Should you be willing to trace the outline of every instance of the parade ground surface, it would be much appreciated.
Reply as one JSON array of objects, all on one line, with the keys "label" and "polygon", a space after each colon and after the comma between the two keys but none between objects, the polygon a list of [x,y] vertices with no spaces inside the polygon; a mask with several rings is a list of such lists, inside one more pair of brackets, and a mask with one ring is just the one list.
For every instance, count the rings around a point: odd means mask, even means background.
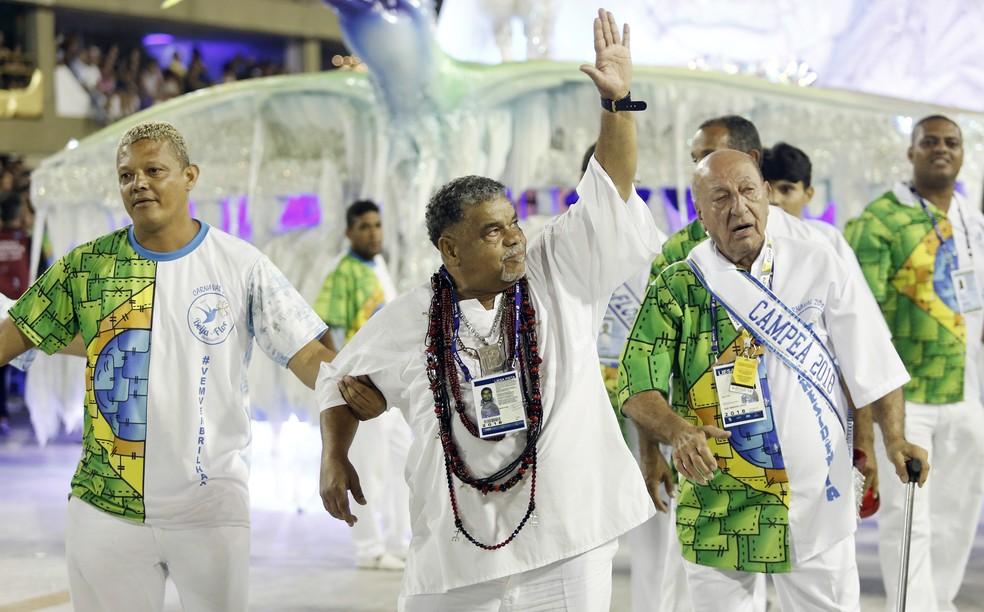
[{"label": "parade ground surface", "polygon": [[[317,469],[316,448],[292,448],[293,457],[275,459],[269,429],[258,423],[254,433],[254,453],[252,535],[250,611],[310,611],[381,612],[394,610],[402,573],[354,569],[354,552],[346,526],[318,510],[314,485]],[[0,601],[0,612],[71,611],[64,559],[64,537],[68,484],[80,454],[80,446],[69,438],[52,442],[42,449],[32,440],[28,426],[23,423],[0,441]],[[862,611],[881,612],[884,608],[884,593],[878,570],[876,524],[869,519],[860,526],[857,542],[862,594]],[[984,522],[980,518],[975,544],[957,604],[962,612],[984,612]],[[623,544],[615,560],[612,611],[630,611],[630,569],[628,547]],[[281,469],[288,466],[308,465],[311,475],[285,484]],[[180,611],[176,592],[169,586],[166,610]],[[770,588],[770,612],[778,609],[774,591]],[[271,490],[281,503],[271,503]]]}]

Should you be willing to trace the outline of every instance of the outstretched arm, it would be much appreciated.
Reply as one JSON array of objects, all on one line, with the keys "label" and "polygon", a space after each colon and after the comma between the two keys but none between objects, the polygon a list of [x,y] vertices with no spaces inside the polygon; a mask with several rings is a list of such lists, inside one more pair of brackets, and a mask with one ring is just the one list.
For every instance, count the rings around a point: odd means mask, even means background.
[{"label": "outstretched arm", "polygon": [[[589,76],[595,84],[602,98],[614,100],[622,99],[629,94],[632,74],[632,64],[629,44],[630,36],[629,25],[625,23],[621,36],[618,26],[612,13],[601,9],[594,21],[594,44],[596,56],[594,65],[581,65],[580,70]],[[602,110],[601,131],[596,145],[595,158],[612,180],[623,200],[627,200],[631,194],[637,163],[636,129],[632,113],[627,111],[613,112]]]}]

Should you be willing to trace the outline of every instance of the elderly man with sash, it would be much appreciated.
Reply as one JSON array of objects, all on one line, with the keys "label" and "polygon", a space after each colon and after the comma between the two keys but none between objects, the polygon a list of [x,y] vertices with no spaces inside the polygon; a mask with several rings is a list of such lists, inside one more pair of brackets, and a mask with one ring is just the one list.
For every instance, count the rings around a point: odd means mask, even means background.
[{"label": "elderly man with sash", "polygon": [[[596,152],[578,188],[579,202],[549,224],[528,245],[503,185],[487,177],[467,176],[450,181],[431,198],[426,211],[428,234],[444,262],[427,284],[400,296],[367,321],[320,376],[318,386],[323,442],[321,490],[326,509],[334,516],[352,523],[348,494],[363,503],[357,472],[346,456],[358,425],[335,383],[346,375],[368,375],[390,403],[402,409],[415,435],[406,472],[411,494],[412,538],[398,610],[405,611],[605,610],[610,606],[612,561],[618,537],[656,513],[639,471],[622,438],[601,378],[595,342],[606,307],[614,289],[653,258],[662,241],[651,214],[632,186],[636,165],[635,124],[630,111],[643,106],[629,97],[631,71],[628,28],[621,37],[612,14],[602,11],[594,24],[596,64],[580,68],[595,81],[604,107]],[[483,390],[491,388],[498,412],[481,413]]]},{"label": "elderly man with sash", "polygon": [[[984,495],[984,410],[981,405],[979,362],[984,312],[980,287],[984,287],[984,216],[955,189],[964,156],[961,128],[946,116],[934,115],[922,119],[914,126],[908,157],[912,165],[912,183],[899,183],[867,206],[860,216],[849,223],[845,232],[860,261],[867,281],[893,334],[893,341],[912,378],[905,388],[906,435],[929,450],[937,475],[925,493],[916,499],[913,512],[908,608],[927,612],[953,610],[973,544]],[[899,542],[903,528],[905,489],[890,481],[881,487],[883,501],[879,522],[879,556],[890,609],[894,609],[898,584]]]},{"label": "elderly man with sash", "polygon": [[[686,261],[667,266],[651,285],[623,355],[623,411],[654,439],[673,445],[673,462],[683,478],[677,503],[676,521],[695,609],[754,610],[752,594],[756,573],[772,574],[784,610],[859,610],[859,587],[852,534],[856,527],[856,507],[841,379],[859,406],[870,405],[884,436],[888,459],[904,481],[906,459],[927,460],[925,451],[904,439],[901,388],[909,378],[892,346],[887,327],[878,321],[877,305],[860,278],[852,273],[829,245],[766,233],[770,191],[752,158],[737,151],[717,151],[699,163],[693,185],[698,215],[711,239],[694,247]],[[672,408],[666,398],[672,378]]]}]

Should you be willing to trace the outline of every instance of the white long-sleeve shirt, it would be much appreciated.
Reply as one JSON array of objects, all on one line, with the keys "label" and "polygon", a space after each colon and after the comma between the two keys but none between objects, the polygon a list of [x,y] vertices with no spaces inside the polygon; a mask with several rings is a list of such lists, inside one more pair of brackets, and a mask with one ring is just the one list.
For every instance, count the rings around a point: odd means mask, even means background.
[{"label": "white long-sleeve shirt", "polygon": [[[462,537],[452,542],[455,530],[433,397],[426,374],[425,345],[431,287],[420,287],[396,299],[368,321],[330,364],[324,364],[316,386],[321,410],[345,404],[336,387],[341,376],[368,374],[390,404],[400,407],[415,434],[405,474],[411,493],[412,540],[403,587],[404,594],[437,593],[530,570],[588,551],[613,539],[649,518],[655,511],[638,468],[622,438],[601,378],[596,340],[607,303],[614,289],[656,256],[663,239],[645,205],[635,192],[625,203],[600,165],[593,159],[578,188],[580,202],[550,223],[527,247],[527,276],[538,325],[543,421],[539,442],[536,492],[537,524],[528,524],[513,542],[498,551],[481,550]],[[531,478],[529,471],[521,484],[507,492],[484,495],[455,479],[454,484],[465,527],[482,542],[496,543],[509,535],[526,512]],[[455,417],[452,435],[472,474],[488,475],[520,453],[525,443],[525,431],[493,443],[472,437]],[[490,331],[500,296],[491,310],[485,310],[477,300],[462,300],[460,309],[480,334]],[[471,388],[459,374],[466,404],[472,412]],[[461,354],[471,372],[478,372],[478,364]]]}]

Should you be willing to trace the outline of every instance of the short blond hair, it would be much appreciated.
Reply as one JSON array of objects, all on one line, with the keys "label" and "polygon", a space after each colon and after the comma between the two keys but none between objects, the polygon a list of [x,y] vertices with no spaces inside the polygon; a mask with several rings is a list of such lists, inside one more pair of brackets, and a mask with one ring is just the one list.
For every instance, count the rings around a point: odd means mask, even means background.
[{"label": "short blond hair", "polygon": [[189,166],[190,162],[185,141],[180,132],[171,123],[160,121],[149,121],[138,124],[127,131],[120,140],[117,151],[118,160],[123,148],[131,145],[137,141],[147,139],[158,142],[164,142],[168,143],[177,160],[185,167]]}]

